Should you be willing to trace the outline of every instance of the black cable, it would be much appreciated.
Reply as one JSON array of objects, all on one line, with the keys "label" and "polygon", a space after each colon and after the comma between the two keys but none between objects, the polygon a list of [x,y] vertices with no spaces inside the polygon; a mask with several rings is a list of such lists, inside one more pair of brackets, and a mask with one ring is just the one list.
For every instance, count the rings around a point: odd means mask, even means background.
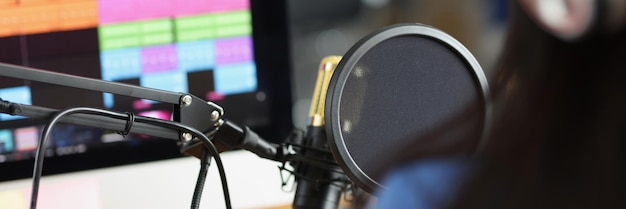
[{"label": "black cable", "polygon": [[199,172],[197,181],[192,200],[191,208],[194,209],[198,209],[200,204],[200,198],[201,198],[208,170],[210,166],[211,155],[208,154],[208,152],[204,146],[202,149],[202,153],[201,162],[200,164],[201,168]]},{"label": "black cable", "polygon": [[161,126],[161,125],[168,126],[165,128],[171,128],[180,131],[189,133],[201,140],[206,148],[214,158],[217,165],[222,185],[222,189],[224,194],[225,204],[227,209],[231,209],[232,208],[226,177],[222,161],[218,151],[214,144],[210,140],[206,135],[195,129],[175,122],[146,117],[140,117],[136,117],[136,122],[140,122],[149,123]]},{"label": "black cable", "polygon": [[[70,114],[79,113],[83,113],[101,115],[107,116],[119,119],[124,119],[128,118],[130,120],[134,119],[129,115],[100,109],[84,107],[76,107],[64,110],[57,113],[53,116],[45,127],[42,134],[36,151],[35,166],[33,173],[33,181],[31,197],[31,209],[35,209],[36,208],[39,185],[42,171],[45,145],[53,127],[63,117]],[[206,135],[195,129],[172,121],[161,120],[152,118],[137,116],[135,118],[135,122],[143,122],[175,130],[187,132],[200,139],[205,146],[204,150],[209,151],[211,155],[215,156],[215,160],[218,165],[218,169],[222,183],[222,188],[224,193],[226,205],[228,209],[232,208],[225,174],[221,158],[215,146]],[[204,184],[204,181],[199,183]]]},{"label": "black cable", "polygon": [[37,204],[38,193],[40,180],[42,174],[44,155],[47,139],[48,139],[52,129],[61,118],[67,115],[77,113],[85,113],[103,115],[108,115],[108,116],[120,119],[124,119],[126,115],[117,113],[115,112],[92,108],[82,107],[78,107],[74,108],[70,108],[59,112],[55,114],[45,126],[41,136],[37,147],[36,152],[33,174],[33,179],[30,208],[35,209]]}]

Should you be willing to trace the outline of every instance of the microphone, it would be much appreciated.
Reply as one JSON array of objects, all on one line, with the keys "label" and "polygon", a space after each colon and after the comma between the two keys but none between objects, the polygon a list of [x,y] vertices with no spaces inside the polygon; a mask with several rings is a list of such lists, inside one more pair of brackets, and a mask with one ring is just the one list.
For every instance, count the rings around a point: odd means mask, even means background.
[{"label": "microphone", "polygon": [[346,185],[347,178],[339,166],[330,151],[327,142],[326,133],[324,127],[324,110],[326,94],[330,80],[335,69],[341,59],[341,56],[329,56],[322,59],[320,65],[310,111],[306,137],[305,136],[301,153],[304,157],[308,158],[317,163],[305,163],[299,162],[295,163],[296,173],[301,174],[296,177],[297,187],[293,203],[293,209],[307,209],[311,208],[336,209],[338,206],[341,194]]}]

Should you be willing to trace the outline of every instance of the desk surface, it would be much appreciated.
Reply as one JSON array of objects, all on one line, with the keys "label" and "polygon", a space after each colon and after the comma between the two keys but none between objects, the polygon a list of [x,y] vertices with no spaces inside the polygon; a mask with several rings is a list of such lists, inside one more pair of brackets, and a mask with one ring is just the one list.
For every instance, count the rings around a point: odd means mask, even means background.
[{"label": "desk surface", "polygon": [[[199,160],[191,157],[93,170],[44,177],[41,182],[38,209],[52,208],[77,209],[104,209],[113,208],[120,209],[151,208],[158,209],[185,208],[189,207],[199,168]],[[226,171],[233,208],[265,208],[270,209],[289,208],[293,199],[293,192],[284,192],[281,188],[281,182],[277,162],[266,160],[246,151],[231,151],[222,154],[224,165]],[[3,209],[17,208],[22,209],[29,207],[31,179],[18,180],[0,183],[0,200]],[[224,203],[219,176],[214,163],[209,170],[201,204],[201,208],[224,208]]]}]

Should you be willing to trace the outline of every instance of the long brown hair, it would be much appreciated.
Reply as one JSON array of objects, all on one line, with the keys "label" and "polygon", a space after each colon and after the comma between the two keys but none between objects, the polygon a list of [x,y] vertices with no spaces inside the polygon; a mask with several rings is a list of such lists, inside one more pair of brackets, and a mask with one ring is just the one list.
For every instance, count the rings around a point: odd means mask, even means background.
[{"label": "long brown hair", "polygon": [[491,82],[497,113],[488,144],[473,175],[464,187],[455,206],[461,208],[625,208],[626,204],[626,89],[626,37],[624,33],[612,34],[597,32],[575,41],[563,41],[543,31],[517,4],[513,4],[507,40],[495,77]]}]

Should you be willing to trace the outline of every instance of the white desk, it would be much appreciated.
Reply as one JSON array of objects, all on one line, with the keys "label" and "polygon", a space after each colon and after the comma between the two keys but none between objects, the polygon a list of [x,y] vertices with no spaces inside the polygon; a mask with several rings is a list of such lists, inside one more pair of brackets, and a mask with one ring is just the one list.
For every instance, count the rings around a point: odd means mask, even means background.
[{"label": "white desk", "polygon": [[[158,209],[189,208],[199,168],[199,160],[191,157],[85,171],[44,177],[41,182],[38,209],[62,208],[67,209],[127,209],[147,208]],[[233,208],[264,208],[278,206],[290,205],[293,199],[294,192],[284,192],[281,187],[278,167],[279,163],[261,158],[247,151],[232,151],[222,154],[228,182]],[[21,209],[28,208],[30,199],[31,179],[13,181],[0,183],[0,208],[7,209],[17,208]],[[212,161],[202,197],[201,208],[225,208],[221,186],[216,164]]]}]

